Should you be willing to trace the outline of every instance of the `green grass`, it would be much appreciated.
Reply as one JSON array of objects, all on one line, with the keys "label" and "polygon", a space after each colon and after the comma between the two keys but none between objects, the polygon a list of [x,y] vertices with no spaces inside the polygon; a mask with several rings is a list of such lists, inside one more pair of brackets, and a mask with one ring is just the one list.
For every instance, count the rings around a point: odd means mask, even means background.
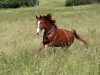
[{"label": "green grass", "polygon": [[[41,2],[40,6],[38,10],[38,13],[42,13],[40,14],[45,15],[48,13],[52,13],[54,18],[56,19],[58,27],[60,28],[69,29],[76,29],[77,33],[85,39],[86,39],[89,45],[89,46],[87,49],[84,44],[76,40],[75,41],[68,50],[65,50],[65,51],[60,48],[48,48],[43,50],[39,53],[37,53],[37,49],[38,49],[40,44],[42,40],[42,34],[38,36],[37,34],[36,36],[36,20],[35,16],[36,11],[36,7],[12,9],[0,9],[0,75],[100,75],[100,28],[100,5],[98,4],[87,5],[68,7],[64,7],[64,0],[58,1],[60,0],[45,0],[41,0]],[[53,4],[48,4],[51,2]]]}]

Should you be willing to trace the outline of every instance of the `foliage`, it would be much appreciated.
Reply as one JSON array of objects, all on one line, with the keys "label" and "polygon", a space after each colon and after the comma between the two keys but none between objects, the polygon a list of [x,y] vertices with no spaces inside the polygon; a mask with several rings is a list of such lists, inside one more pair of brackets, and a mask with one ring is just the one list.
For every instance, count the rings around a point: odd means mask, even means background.
[{"label": "foliage", "polygon": [[100,0],[66,0],[66,2],[65,6],[69,6],[80,5],[89,4],[97,2],[100,2]]},{"label": "foliage", "polygon": [[0,8],[17,8],[23,6],[29,6],[27,7],[32,6],[36,5],[36,2],[38,2],[38,0],[0,0]]}]

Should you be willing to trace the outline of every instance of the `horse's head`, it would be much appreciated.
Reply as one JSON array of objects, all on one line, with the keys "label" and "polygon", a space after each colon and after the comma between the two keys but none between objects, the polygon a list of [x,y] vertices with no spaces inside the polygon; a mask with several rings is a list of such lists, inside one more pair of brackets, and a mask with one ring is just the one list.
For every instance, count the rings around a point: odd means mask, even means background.
[{"label": "horse's head", "polygon": [[44,17],[40,15],[41,16],[36,16],[37,22],[37,29],[36,33],[39,34],[42,30],[46,28],[46,25]]},{"label": "horse's head", "polygon": [[38,34],[44,29],[46,29],[48,32],[52,27],[53,25],[56,29],[57,26],[55,24],[55,20],[52,19],[52,15],[50,13],[45,16],[43,16],[39,15],[41,16],[36,16],[37,22],[37,29],[36,33]]}]

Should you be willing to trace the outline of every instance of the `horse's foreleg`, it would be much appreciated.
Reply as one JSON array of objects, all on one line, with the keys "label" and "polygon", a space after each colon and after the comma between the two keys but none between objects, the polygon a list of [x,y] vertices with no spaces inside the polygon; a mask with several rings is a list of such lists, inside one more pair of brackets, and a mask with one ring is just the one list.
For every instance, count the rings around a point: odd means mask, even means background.
[{"label": "horse's foreleg", "polygon": [[54,44],[54,42],[51,42],[47,44],[46,43],[45,47],[52,47]]},{"label": "horse's foreleg", "polygon": [[38,52],[39,52],[46,47],[42,44],[38,50]]}]

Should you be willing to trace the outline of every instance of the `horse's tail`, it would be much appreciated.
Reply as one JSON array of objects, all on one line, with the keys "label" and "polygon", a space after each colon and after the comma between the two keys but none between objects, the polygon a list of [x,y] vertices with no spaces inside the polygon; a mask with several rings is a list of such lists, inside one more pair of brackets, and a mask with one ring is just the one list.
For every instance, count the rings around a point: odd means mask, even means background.
[{"label": "horse's tail", "polygon": [[73,32],[74,36],[76,39],[82,41],[86,46],[87,44],[87,42],[78,35],[75,30],[70,30]]}]

